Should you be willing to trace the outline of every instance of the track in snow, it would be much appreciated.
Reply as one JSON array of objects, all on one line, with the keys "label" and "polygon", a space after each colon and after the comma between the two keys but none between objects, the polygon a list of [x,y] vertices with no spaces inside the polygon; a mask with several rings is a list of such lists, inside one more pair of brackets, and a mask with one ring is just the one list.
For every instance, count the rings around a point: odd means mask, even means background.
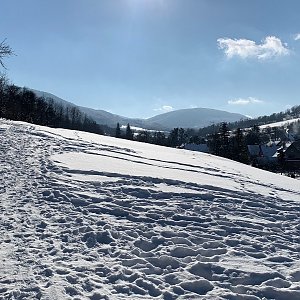
[{"label": "track in snow", "polygon": [[[225,171],[218,165],[194,166],[188,162],[174,163],[171,156],[169,160],[144,155],[128,142],[128,148],[87,140],[82,133],[70,133],[68,137],[59,131],[52,130],[50,134],[39,127],[1,120],[0,131],[1,220],[0,225],[0,299],[204,299],[300,299],[300,225],[299,192],[262,182],[256,184],[262,193],[255,193],[248,187],[256,185],[254,179],[231,171]],[[204,183],[195,179],[175,178],[176,172],[207,176],[213,174],[221,180],[235,180],[241,189]],[[78,168],[76,158],[95,161],[94,169],[81,160]],[[114,171],[119,162],[121,168],[137,168],[123,173]],[[168,178],[153,174],[152,169],[170,174]]]}]

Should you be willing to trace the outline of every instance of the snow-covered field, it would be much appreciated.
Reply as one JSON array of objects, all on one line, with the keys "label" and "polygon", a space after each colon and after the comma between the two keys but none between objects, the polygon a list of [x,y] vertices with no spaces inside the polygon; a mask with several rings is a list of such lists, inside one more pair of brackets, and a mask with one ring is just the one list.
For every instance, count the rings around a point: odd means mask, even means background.
[{"label": "snow-covered field", "polygon": [[283,121],[272,123],[264,125],[258,126],[262,129],[268,128],[268,127],[272,128],[277,127],[287,126],[289,125],[300,121],[300,118],[293,118],[295,119],[291,119]]},{"label": "snow-covered field", "polygon": [[280,299],[300,299],[300,192],[299,181],[206,154],[162,147],[80,132],[43,127],[19,122],[0,120],[0,207],[1,211],[0,230],[0,299],[155,299]]}]

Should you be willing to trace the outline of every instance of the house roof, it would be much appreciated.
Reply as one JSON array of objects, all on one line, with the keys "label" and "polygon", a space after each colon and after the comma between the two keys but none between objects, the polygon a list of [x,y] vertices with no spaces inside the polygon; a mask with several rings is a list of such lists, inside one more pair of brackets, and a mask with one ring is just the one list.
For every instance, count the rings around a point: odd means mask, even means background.
[{"label": "house roof", "polygon": [[294,142],[292,144],[300,153],[300,140],[298,140]]},{"label": "house roof", "polygon": [[276,154],[278,147],[279,146],[272,144],[274,145],[269,146],[265,145],[248,145],[248,151],[251,156],[264,157],[273,157],[274,154]]},{"label": "house roof", "polygon": [[186,144],[184,145],[184,149],[189,150],[203,152],[208,153],[209,151],[207,144],[199,144],[189,143],[191,144]]},{"label": "house roof", "polygon": [[294,142],[286,149],[285,153],[287,157],[291,156],[292,157],[298,157],[296,158],[300,157],[300,140]]}]

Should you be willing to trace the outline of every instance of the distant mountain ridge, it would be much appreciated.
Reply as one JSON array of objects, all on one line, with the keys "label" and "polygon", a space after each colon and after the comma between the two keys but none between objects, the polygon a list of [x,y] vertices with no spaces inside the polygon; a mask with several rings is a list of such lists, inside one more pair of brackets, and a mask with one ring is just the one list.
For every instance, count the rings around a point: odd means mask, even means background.
[{"label": "distant mountain ridge", "polygon": [[201,128],[210,125],[214,123],[227,122],[234,122],[242,119],[246,119],[247,117],[243,115],[220,110],[205,108],[193,108],[189,109],[183,109],[172,111],[152,117],[146,120],[161,124],[169,128],[179,127],[186,128]]},{"label": "distant mountain ridge", "polygon": [[237,113],[232,113],[215,109],[201,108],[181,109],[165,113],[146,119],[129,118],[108,112],[104,110],[100,110],[79,106],[58,97],[50,93],[31,89],[37,96],[41,97],[50,98],[63,105],[76,106],[84,113],[91,117],[99,124],[115,128],[117,123],[121,125],[125,125],[128,123],[132,126],[146,129],[159,130],[170,130],[177,127],[188,128],[201,128],[215,123],[226,122],[235,122],[248,117]]},{"label": "distant mountain ridge", "polygon": [[86,107],[78,106],[73,103],[60,98],[50,93],[36,90],[35,89],[31,89],[37,96],[41,97],[50,98],[54,100],[55,102],[60,103],[65,106],[74,106],[78,107],[81,111],[89,116],[93,119],[99,124],[108,126],[114,128],[115,128],[118,122],[121,125],[125,125],[129,123],[132,126],[148,129],[161,130],[167,130],[169,129],[160,124],[156,124],[152,122],[149,122],[145,119],[130,118],[111,113],[104,110],[98,110]]}]

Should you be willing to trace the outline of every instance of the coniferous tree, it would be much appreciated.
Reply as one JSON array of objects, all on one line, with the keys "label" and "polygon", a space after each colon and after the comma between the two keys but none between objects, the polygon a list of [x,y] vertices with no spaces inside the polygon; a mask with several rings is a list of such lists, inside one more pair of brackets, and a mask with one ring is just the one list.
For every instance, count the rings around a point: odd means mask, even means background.
[{"label": "coniferous tree", "polygon": [[118,122],[117,125],[115,135],[116,138],[120,138],[121,136],[121,130],[120,125]]},{"label": "coniferous tree", "polygon": [[187,141],[187,135],[184,129],[182,128],[181,127],[178,131],[178,144],[179,146],[185,144]]},{"label": "coniferous tree", "polygon": [[174,128],[170,133],[168,137],[168,145],[172,147],[175,147],[179,145],[178,140],[179,128]]},{"label": "coniferous tree", "polygon": [[219,142],[220,144],[219,155],[225,157],[230,158],[231,155],[229,145],[229,130],[228,125],[226,122],[222,122],[219,131]]},{"label": "coniferous tree", "polygon": [[136,138],[137,140],[138,141],[147,143],[151,143],[151,135],[149,131],[145,130],[141,131],[137,134]]},{"label": "coniferous tree", "polygon": [[125,138],[129,140],[133,140],[133,132],[130,127],[130,125],[128,122],[126,129]]},{"label": "coniferous tree", "polygon": [[249,145],[259,145],[261,142],[260,133],[260,129],[258,125],[256,123],[251,129],[246,136],[246,144]]},{"label": "coniferous tree", "polygon": [[208,136],[208,146],[211,153],[215,155],[220,155],[220,147],[221,143],[220,136],[217,131],[215,133]]},{"label": "coniferous tree", "polygon": [[244,163],[247,163],[248,161],[248,155],[247,146],[245,142],[245,138],[243,132],[239,127],[235,132],[235,133],[232,140],[232,158],[237,161]]},{"label": "coniferous tree", "polygon": [[166,137],[164,132],[163,132],[158,131],[154,132],[152,139],[153,137],[153,143],[159,145],[166,145]]}]

